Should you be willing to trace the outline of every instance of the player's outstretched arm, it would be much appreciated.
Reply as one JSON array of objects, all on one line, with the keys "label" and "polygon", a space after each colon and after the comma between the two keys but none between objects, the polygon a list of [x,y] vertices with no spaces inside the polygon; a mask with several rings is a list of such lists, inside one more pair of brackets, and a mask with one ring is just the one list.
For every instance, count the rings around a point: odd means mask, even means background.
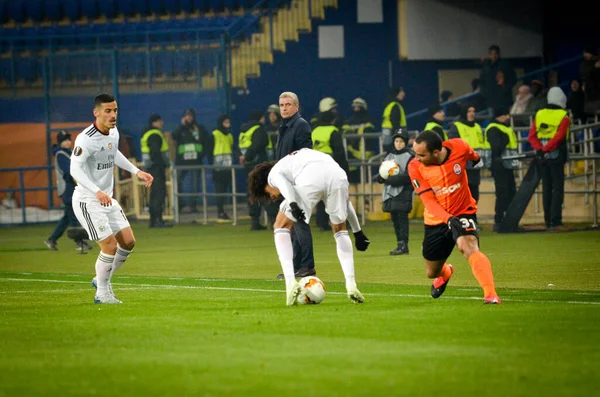
[{"label": "player's outstretched arm", "polygon": [[125,170],[129,172],[133,175],[135,175],[140,179],[146,182],[145,187],[150,187],[153,181],[153,177],[148,173],[142,171],[133,164],[118,150],[115,159],[115,164],[120,168]]}]

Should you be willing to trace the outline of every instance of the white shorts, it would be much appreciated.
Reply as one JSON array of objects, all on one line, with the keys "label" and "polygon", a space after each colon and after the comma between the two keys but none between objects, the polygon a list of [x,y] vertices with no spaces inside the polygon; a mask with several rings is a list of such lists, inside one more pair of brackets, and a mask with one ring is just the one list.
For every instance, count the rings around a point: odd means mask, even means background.
[{"label": "white shorts", "polygon": [[107,207],[102,206],[98,200],[80,201],[73,199],[73,210],[78,220],[82,226],[87,232],[90,239],[97,242],[105,239],[111,235],[115,235],[121,230],[131,226],[119,203],[114,199],[112,199],[112,205]]},{"label": "white shorts", "polygon": [[[315,186],[295,186],[295,192],[297,196],[297,204],[305,213],[306,219],[306,223],[310,222],[312,211],[321,200],[325,205],[325,210],[329,217],[332,224],[340,224],[345,223],[348,217],[349,207],[349,200],[348,183],[347,179],[343,179],[331,184],[329,188],[325,192]],[[287,200],[284,200],[280,206],[280,211],[290,219],[296,221],[295,217],[293,216]]]}]

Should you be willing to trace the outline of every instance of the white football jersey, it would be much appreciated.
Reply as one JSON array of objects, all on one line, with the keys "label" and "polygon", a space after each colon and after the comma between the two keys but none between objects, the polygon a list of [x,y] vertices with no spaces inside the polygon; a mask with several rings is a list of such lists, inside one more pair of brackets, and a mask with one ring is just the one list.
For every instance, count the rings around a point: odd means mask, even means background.
[{"label": "white football jersey", "polygon": [[313,172],[320,166],[322,171],[331,168],[338,168],[343,172],[341,168],[330,155],[311,149],[306,148],[291,153],[278,161],[270,172],[268,180],[269,185],[276,187],[272,183],[272,177],[276,174],[282,174],[289,182],[295,182],[301,175],[305,169],[310,169],[310,173],[302,176],[315,180],[326,180],[328,175],[324,172]]},{"label": "white football jersey", "polygon": [[[100,189],[111,197],[113,196],[114,178],[114,170],[115,158],[118,151],[119,133],[116,127],[109,130],[109,134],[105,135],[92,124],[81,132],[75,140],[73,153],[71,157],[71,170],[75,167],[80,168],[90,181]],[[79,200],[83,200],[89,198],[95,198],[95,193],[78,182],[73,197]]]}]

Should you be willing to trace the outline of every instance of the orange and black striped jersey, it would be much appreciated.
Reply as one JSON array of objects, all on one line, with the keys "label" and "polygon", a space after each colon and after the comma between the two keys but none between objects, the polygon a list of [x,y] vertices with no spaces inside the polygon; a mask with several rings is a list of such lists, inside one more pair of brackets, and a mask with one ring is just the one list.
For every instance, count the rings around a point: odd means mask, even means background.
[{"label": "orange and black striped jersey", "polygon": [[[424,165],[416,157],[408,164],[408,171],[416,193],[420,195],[431,190],[437,201],[446,212],[453,216],[464,214],[475,214],[477,210],[477,205],[470,192],[466,171],[467,160],[479,161],[479,156],[464,140],[457,138],[445,141],[441,144],[448,150],[448,156],[442,164],[436,165]],[[427,203],[425,203],[424,220],[425,225],[435,225],[447,222],[427,209]]]}]

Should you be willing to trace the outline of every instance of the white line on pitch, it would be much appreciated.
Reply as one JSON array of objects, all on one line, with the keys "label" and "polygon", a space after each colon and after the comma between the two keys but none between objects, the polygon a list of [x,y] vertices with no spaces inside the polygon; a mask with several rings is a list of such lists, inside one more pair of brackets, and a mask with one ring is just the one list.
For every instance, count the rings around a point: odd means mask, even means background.
[{"label": "white line on pitch", "polygon": [[[195,286],[177,285],[149,284],[115,283],[112,285],[131,287],[131,289],[161,288],[168,289],[191,289],[214,290],[272,293],[280,293],[285,292],[281,289],[275,290],[267,289],[232,287]],[[589,305],[600,305],[600,301],[572,301],[550,300],[536,300],[514,299],[502,299],[507,302],[534,303],[563,303]],[[0,281],[35,282],[68,283],[88,284],[87,281],[36,279],[0,278]],[[416,298],[427,298],[427,295],[413,294],[395,294],[371,293],[367,296],[395,297]],[[465,300],[481,300],[481,297],[465,297],[445,296],[444,299]],[[342,292],[328,292],[329,294],[338,295],[346,295]]]}]

